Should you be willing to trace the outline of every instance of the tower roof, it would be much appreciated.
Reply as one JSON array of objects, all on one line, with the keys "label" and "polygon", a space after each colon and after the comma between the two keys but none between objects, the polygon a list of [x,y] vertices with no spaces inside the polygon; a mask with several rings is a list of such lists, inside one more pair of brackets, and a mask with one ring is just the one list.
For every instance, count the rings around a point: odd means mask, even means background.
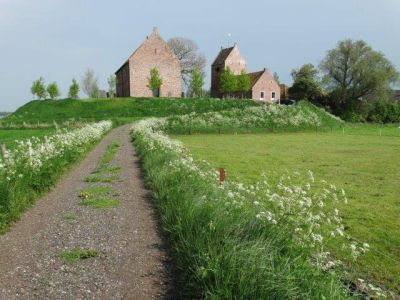
[{"label": "tower roof", "polygon": [[234,48],[235,46],[233,47],[222,49],[221,50],[216,58],[213,63],[212,66],[217,65],[223,64],[227,58]]}]

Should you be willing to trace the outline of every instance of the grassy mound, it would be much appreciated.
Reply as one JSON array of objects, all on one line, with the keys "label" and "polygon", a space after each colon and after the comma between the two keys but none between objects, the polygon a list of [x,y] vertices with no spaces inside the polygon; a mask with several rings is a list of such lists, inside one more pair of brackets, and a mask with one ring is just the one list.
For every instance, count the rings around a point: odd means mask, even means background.
[{"label": "grassy mound", "polygon": [[12,123],[16,124],[44,122],[60,122],[72,120],[93,121],[108,119],[118,120],[123,122],[138,118],[153,116],[158,117],[186,114],[193,112],[201,113],[204,112],[225,110],[234,108],[241,109],[251,106],[259,106],[256,102],[249,100],[229,100],[207,99],[195,99],[139,98],[117,98],[115,99],[68,100],[35,100],[28,103],[21,107],[11,115],[2,120],[2,123]]},{"label": "grassy mound", "polygon": [[173,116],[167,119],[166,129],[171,133],[206,133],[215,132],[222,133],[237,132],[278,131],[307,130],[330,129],[339,127],[343,125],[343,121],[323,110],[306,101],[302,101],[296,106],[275,105],[247,107],[241,109],[235,108],[223,111],[218,111],[203,113],[194,112],[186,115],[177,116]]}]

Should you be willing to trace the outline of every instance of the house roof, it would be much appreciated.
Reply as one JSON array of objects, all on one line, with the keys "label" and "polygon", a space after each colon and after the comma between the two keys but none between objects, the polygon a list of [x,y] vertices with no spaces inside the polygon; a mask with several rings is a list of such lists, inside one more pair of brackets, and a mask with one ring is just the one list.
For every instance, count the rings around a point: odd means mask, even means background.
[{"label": "house roof", "polygon": [[231,52],[234,48],[235,47],[231,47],[229,48],[221,49],[221,50],[216,58],[213,63],[212,66],[217,65],[223,64]]},{"label": "house roof", "polygon": [[117,74],[125,65],[129,63],[129,59],[133,56],[134,56],[137,51],[138,53],[138,51],[149,39],[154,38],[158,38],[162,40],[165,44],[165,42],[161,37],[158,31],[157,27],[153,27],[153,29],[150,35],[147,36],[145,41],[137,48],[134,51],[129,57],[121,66],[114,74]]},{"label": "house roof", "polygon": [[249,76],[250,80],[250,87],[252,88],[260,78],[266,70],[261,70],[263,71],[254,72],[246,74]]}]

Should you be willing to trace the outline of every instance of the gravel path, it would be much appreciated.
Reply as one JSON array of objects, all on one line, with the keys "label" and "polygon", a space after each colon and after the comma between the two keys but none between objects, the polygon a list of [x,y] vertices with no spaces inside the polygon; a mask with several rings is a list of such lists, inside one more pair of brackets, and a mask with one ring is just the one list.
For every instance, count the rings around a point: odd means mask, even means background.
[{"label": "gravel path", "polygon": [[[4,235],[0,237],[0,299],[147,299],[172,298],[172,282],[168,273],[167,256],[159,233],[156,219],[149,195],[143,185],[137,160],[129,135],[129,125],[111,131],[80,164],[71,170],[54,189],[41,199]],[[119,174],[120,180],[105,184],[113,188],[119,195],[112,195],[120,201],[120,205],[115,208],[98,209],[79,205],[82,200],[78,197],[80,190],[100,183],[86,183],[83,179],[95,169],[108,144],[118,139],[121,145],[112,163],[121,167]],[[80,260],[75,263],[69,263],[60,258],[60,252],[71,250],[77,248],[98,250],[98,256]],[[76,220],[66,220],[66,214],[73,214]]]}]

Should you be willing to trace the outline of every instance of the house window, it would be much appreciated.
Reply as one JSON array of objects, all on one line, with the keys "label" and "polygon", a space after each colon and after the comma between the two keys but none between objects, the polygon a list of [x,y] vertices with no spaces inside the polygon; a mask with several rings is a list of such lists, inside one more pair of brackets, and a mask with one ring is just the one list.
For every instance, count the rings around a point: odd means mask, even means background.
[{"label": "house window", "polygon": [[157,49],[154,49],[154,54],[157,54]]},{"label": "house window", "polygon": [[216,72],[219,72],[220,70],[220,68],[218,66],[216,69]]},{"label": "house window", "polygon": [[264,91],[261,91],[260,96],[260,100],[264,100]]},{"label": "house window", "polygon": [[274,100],[275,100],[275,96],[276,96],[275,92],[272,92],[272,94],[271,99]]}]

